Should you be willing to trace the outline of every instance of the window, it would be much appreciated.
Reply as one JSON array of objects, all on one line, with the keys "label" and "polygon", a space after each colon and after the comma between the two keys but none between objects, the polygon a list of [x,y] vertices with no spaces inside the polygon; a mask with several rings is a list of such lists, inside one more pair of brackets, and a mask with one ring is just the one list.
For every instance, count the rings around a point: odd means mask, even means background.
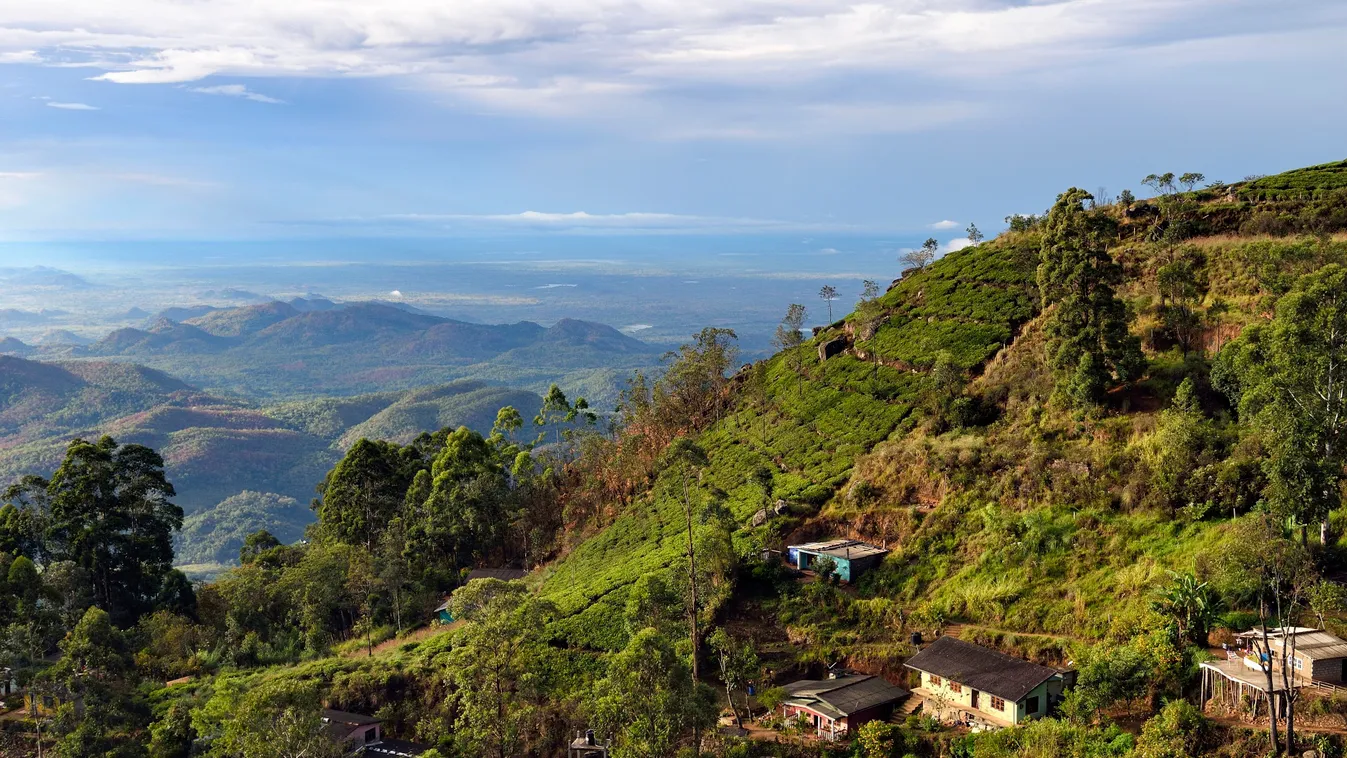
[{"label": "window", "polygon": [[993,696],[991,698],[991,709],[999,711],[1005,711],[1005,700],[999,697]]},{"label": "window", "polygon": [[962,685],[957,682],[949,681],[949,687],[950,691],[956,693],[962,693]]},{"label": "window", "polygon": [[[929,675],[929,681],[932,686],[939,686],[943,683],[941,677],[933,675]],[[1347,661],[1344,662],[1347,663]]]},{"label": "window", "polygon": [[1025,708],[1027,714],[1035,714],[1039,712],[1039,700],[1038,696],[1035,696],[1027,698]]},{"label": "window", "polygon": [[377,731],[377,727],[366,730],[364,736],[364,741],[367,743],[374,742],[376,739]]},{"label": "window", "polygon": [[1303,661],[1300,657],[1296,657],[1292,659],[1293,661],[1293,668],[1296,670],[1301,670],[1303,667]]}]

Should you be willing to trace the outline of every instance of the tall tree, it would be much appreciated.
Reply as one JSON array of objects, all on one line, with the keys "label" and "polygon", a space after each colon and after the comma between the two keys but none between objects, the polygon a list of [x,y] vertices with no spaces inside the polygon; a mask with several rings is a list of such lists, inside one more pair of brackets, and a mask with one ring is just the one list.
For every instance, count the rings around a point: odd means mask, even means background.
[{"label": "tall tree", "polygon": [[162,458],[150,448],[133,444],[121,445],[106,435],[93,444],[79,438],[69,443],[64,460],[49,482],[29,481],[30,486],[43,486],[48,510],[45,521],[45,540],[52,562],[71,561],[88,581],[93,603],[113,614],[114,624],[129,625],[150,607],[164,577],[173,565],[172,533],[181,527],[183,511],[169,500],[176,493],[164,474]]},{"label": "tall tree", "polygon": [[62,658],[42,676],[65,701],[58,712],[55,729],[59,736],[58,753],[68,758],[84,758],[88,756],[133,756],[139,754],[139,733],[149,724],[149,711],[143,697],[136,689],[136,673],[133,659],[124,634],[114,626],[109,615],[98,608],[90,608],[61,643]]},{"label": "tall tree", "polygon": [[1142,184],[1152,188],[1157,194],[1164,195],[1169,195],[1175,191],[1174,180],[1175,182],[1175,174],[1171,172],[1160,174],[1149,174],[1142,180]]},{"label": "tall tree", "polygon": [[819,292],[819,297],[827,303],[828,315],[828,321],[831,325],[833,321],[831,304],[835,300],[838,294],[836,288],[831,285],[824,285]]},{"label": "tall tree", "polygon": [[1305,523],[1319,522],[1322,543],[1327,544],[1329,512],[1339,506],[1347,458],[1347,268],[1332,264],[1302,278],[1293,290],[1278,301],[1272,324],[1251,326],[1236,340],[1223,349],[1213,370],[1213,382],[1237,403],[1241,417],[1252,422],[1262,432],[1269,454],[1263,466],[1268,479],[1264,498],[1281,513]]},{"label": "tall tree", "polygon": [[739,706],[735,701],[735,692],[743,693],[744,706],[748,707],[748,692],[749,686],[759,674],[760,664],[758,657],[750,642],[733,637],[722,627],[716,630],[708,640],[717,657],[728,703],[734,713],[737,725],[742,729],[743,723]]},{"label": "tall tree", "polygon": [[970,223],[966,230],[968,241],[974,245],[980,244],[985,238],[985,236],[974,223]]},{"label": "tall tree", "polygon": [[1057,398],[1077,407],[1098,404],[1111,384],[1129,381],[1140,375],[1144,363],[1138,338],[1129,334],[1127,308],[1114,292],[1121,279],[1121,270],[1108,253],[1107,245],[1116,224],[1103,213],[1086,211],[1083,204],[1091,195],[1074,187],[1061,195],[1047,217],[1037,277],[1044,306],[1057,306],[1047,325],[1049,363],[1055,376]]},{"label": "tall tree", "polygon": [[[1275,629],[1297,625],[1299,612],[1307,594],[1316,581],[1312,559],[1304,549],[1285,536],[1277,520],[1267,513],[1247,515],[1235,522],[1220,549],[1218,581],[1226,595],[1234,601],[1256,607],[1259,617],[1260,647],[1268,655],[1268,665],[1262,667],[1268,693],[1277,689],[1273,673],[1279,663],[1288,701],[1287,748],[1294,748],[1293,704],[1299,689],[1284,679],[1293,676],[1294,635],[1276,652],[1272,640]],[[1280,754],[1278,742],[1278,708],[1268,708],[1269,730],[1273,754]]]},{"label": "tall tree", "polygon": [[804,305],[797,304],[791,304],[785,316],[777,327],[773,341],[774,346],[784,352],[793,369],[798,373],[803,369],[803,360],[799,353],[799,349],[804,343],[803,326],[808,313]]},{"label": "tall tree", "polygon": [[546,675],[553,667],[548,661],[552,654],[545,641],[545,628],[556,612],[549,602],[537,599],[518,584],[489,579],[472,581],[455,592],[450,601],[454,617],[466,623],[449,657],[449,669],[454,686],[455,735],[463,754],[504,758],[534,754],[547,733],[546,701],[551,689]]},{"label": "tall tree", "polygon": [[689,480],[703,467],[709,463],[704,450],[684,436],[672,444],[666,454],[667,465],[679,472],[682,488],[682,498],[685,510],[688,544],[690,601],[689,614],[691,649],[691,675],[694,682],[699,680],[699,653],[697,571],[693,508]]},{"label": "tall tree", "polygon": [[664,356],[669,366],[655,385],[652,400],[663,418],[657,421],[663,426],[691,431],[703,429],[723,417],[731,402],[731,386],[728,375],[740,359],[736,333],[730,329],[707,327],[694,336],[693,341]]},{"label": "tall tree", "polygon": [[1187,192],[1192,192],[1195,187],[1206,179],[1205,174],[1198,172],[1186,172],[1178,178],[1178,183],[1184,186]]},{"label": "tall tree", "polygon": [[594,709],[598,726],[615,736],[618,754],[632,758],[664,758],[677,752],[676,748],[690,730],[694,734],[714,723],[714,697],[704,685],[695,684],[688,676],[688,665],[677,655],[671,642],[654,629],[647,628],[634,635],[626,648],[611,659],[607,677],[595,685],[598,696]]},{"label": "tall tree", "polygon": [[256,686],[246,687],[237,678],[227,677],[217,682],[213,695],[193,717],[193,727],[204,736],[210,737],[210,758],[340,758],[346,754],[345,747],[326,733],[323,728],[321,700],[316,682],[282,678],[259,682]]},{"label": "tall tree", "polygon": [[404,495],[421,462],[413,449],[386,442],[361,438],[326,476],[321,488],[321,498],[316,507],[317,514],[324,530],[338,541],[371,550],[378,542],[382,529],[401,508]]},{"label": "tall tree", "polygon": [[1161,300],[1161,322],[1178,343],[1185,357],[1196,348],[1202,325],[1202,319],[1197,309],[1208,289],[1207,276],[1202,260],[1192,251],[1161,267],[1157,270],[1157,282]]}]

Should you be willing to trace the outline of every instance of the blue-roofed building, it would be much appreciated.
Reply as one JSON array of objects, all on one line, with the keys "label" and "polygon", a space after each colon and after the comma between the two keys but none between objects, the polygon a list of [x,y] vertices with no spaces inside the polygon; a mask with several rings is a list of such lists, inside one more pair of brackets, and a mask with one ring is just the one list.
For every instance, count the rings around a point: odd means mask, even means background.
[{"label": "blue-roofed building", "polygon": [[878,565],[889,551],[857,540],[845,539],[837,539],[828,541],[789,546],[787,553],[789,563],[801,571],[814,572],[820,559],[826,557],[832,560],[834,565],[833,572],[841,582],[854,582],[866,571]]}]

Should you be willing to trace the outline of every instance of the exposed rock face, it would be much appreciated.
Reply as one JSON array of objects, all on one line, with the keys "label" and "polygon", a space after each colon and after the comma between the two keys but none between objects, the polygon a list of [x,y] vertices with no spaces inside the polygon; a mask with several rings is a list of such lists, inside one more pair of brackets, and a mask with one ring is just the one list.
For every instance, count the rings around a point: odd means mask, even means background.
[{"label": "exposed rock face", "polygon": [[844,352],[848,346],[848,341],[843,337],[839,337],[823,343],[818,346],[818,354],[821,361],[825,361]]}]

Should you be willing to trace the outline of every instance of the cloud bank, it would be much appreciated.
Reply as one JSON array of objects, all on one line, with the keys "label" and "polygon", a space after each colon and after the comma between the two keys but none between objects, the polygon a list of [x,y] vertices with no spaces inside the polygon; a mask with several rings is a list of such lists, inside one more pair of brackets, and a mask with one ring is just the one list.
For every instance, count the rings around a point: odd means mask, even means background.
[{"label": "cloud bank", "polygon": [[[658,137],[747,139],[816,133],[897,133],[925,129],[985,116],[983,103],[948,93],[965,85],[984,95],[987,83],[1031,75],[1060,77],[1089,64],[1107,64],[1131,52],[1191,50],[1190,55],[1218,61],[1259,53],[1248,36],[1311,34],[1347,24],[1344,4],[1301,0],[866,0],[498,0],[487,2],[384,0],[380,3],[319,0],[258,3],[253,0],[120,0],[9,0],[0,14],[0,63],[88,67],[91,79],[118,84],[188,84],[214,77],[403,77],[428,94],[501,112],[661,126]],[[276,100],[238,84],[196,86],[197,91],[270,103]]]}]

